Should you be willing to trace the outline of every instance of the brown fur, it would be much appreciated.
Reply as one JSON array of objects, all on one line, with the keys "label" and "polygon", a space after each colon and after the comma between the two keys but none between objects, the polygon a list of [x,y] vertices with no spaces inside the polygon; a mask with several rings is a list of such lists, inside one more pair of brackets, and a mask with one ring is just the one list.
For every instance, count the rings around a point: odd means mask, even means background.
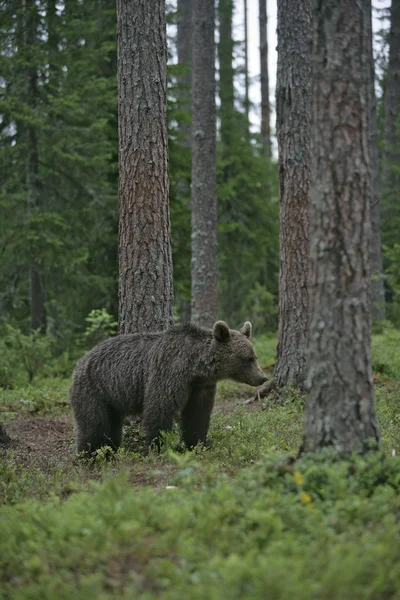
[{"label": "brown fur", "polygon": [[249,339],[251,332],[251,324],[247,322],[240,331],[230,330],[224,322],[218,320],[211,331],[191,325],[170,328],[166,332],[118,336],[101,343],[89,352],[77,365],[74,372],[70,398],[78,428],[77,451],[93,451],[106,444],[117,450],[121,442],[123,417],[130,415],[142,414],[148,442],[159,441],[160,433],[172,429],[174,418],[180,418],[183,440],[189,449],[200,443],[205,443],[215,397],[217,381],[224,379],[231,379],[254,386],[260,385],[267,379],[257,363],[255,351]]}]

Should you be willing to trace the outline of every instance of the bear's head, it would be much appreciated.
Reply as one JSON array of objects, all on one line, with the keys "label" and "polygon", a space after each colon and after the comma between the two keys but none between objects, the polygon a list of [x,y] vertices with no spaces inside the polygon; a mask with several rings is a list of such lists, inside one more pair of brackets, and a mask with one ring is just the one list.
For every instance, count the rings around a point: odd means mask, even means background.
[{"label": "bear's head", "polygon": [[214,349],[215,349],[220,379],[230,379],[253,386],[258,386],[264,383],[268,378],[263,372],[258,364],[255,349],[250,340],[252,327],[250,322],[245,322],[244,326],[239,330],[230,330],[227,324],[222,321],[217,321],[213,327]]}]

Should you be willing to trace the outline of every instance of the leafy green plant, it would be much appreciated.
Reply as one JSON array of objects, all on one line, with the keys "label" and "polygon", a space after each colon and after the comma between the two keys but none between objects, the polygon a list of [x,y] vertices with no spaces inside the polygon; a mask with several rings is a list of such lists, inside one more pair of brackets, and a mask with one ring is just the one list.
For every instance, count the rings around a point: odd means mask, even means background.
[{"label": "leafy green plant", "polygon": [[3,346],[6,349],[9,363],[14,366],[19,365],[24,369],[27,374],[29,383],[42,371],[46,363],[50,358],[53,339],[49,333],[43,335],[39,330],[33,331],[27,335],[23,333],[20,329],[8,324],[5,327],[6,332],[3,342]]},{"label": "leafy green plant", "polygon": [[93,345],[108,337],[115,335],[117,332],[118,324],[108,312],[105,308],[100,309],[95,309],[91,311],[85,320],[87,324],[84,336]]}]

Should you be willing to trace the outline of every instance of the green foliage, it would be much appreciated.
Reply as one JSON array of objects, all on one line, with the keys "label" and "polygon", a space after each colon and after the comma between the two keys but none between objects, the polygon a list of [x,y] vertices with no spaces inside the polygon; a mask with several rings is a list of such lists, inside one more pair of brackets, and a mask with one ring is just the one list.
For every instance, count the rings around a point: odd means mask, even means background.
[{"label": "green foliage", "polygon": [[0,373],[2,373],[0,384],[6,388],[12,387],[15,381],[17,371],[22,368],[27,373],[29,384],[33,381],[34,377],[40,373],[51,356],[51,349],[53,342],[53,338],[48,333],[44,335],[38,330],[26,335],[19,329],[7,324],[4,329],[5,331],[0,343],[0,352],[1,356]]},{"label": "green foliage", "polygon": [[117,332],[118,324],[108,312],[105,308],[92,310],[86,318],[87,325],[84,336],[93,346],[108,337],[114,336]]},{"label": "green foliage", "polygon": [[113,477],[63,501],[55,498],[44,504],[35,501],[3,508],[0,515],[0,537],[7,541],[0,558],[0,577],[3,593],[14,597],[69,598],[103,597],[149,598],[249,598],[344,599],[397,598],[400,581],[397,552],[400,530],[397,515],[400,508],[400,465],[398,460],[381,455],[338,461],[336,456],[326,453],[314,457],[307,457],[293,465],[280,455],[270,454],[255,467],[243,470],[231,482],[211,469],[199,480],[190,458],[179,458],[173,484],[164,489],[139,488],[133,493],[125,475]]}]

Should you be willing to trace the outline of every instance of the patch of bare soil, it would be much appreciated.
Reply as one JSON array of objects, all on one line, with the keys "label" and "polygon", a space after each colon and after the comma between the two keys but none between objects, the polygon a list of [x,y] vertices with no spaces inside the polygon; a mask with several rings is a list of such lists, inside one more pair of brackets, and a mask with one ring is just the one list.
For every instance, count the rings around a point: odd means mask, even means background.
[{"label": "patch of bare soil", "polygon": [[6,430],[11,442],[0,447],[4,451],[10,448],[13,453],[13,459],[16,463],[26,467],[38,468],[44,471],[50,471],[56,467],[60,467],[73,460],[74,444],[74,423],[72,414],[56,418],[40,417],[28,418],[20,417],[7,424]]}]

